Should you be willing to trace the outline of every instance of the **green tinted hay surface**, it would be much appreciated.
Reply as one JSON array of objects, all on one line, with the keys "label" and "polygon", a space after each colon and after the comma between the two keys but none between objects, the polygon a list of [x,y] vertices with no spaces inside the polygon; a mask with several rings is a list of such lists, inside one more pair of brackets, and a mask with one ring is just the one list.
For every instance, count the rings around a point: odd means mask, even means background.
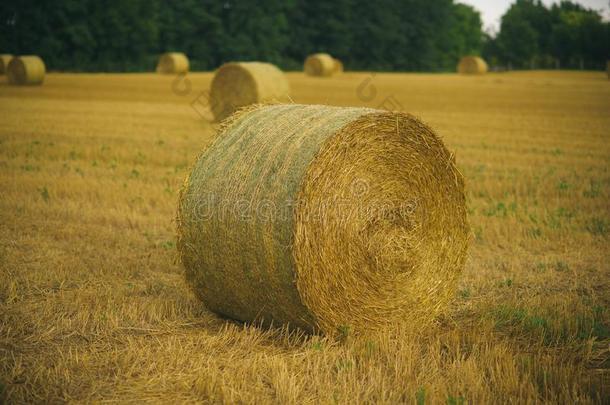
[{"label": "green tinted hay surface", "polygon": [[[181,205],[183,232],[181,239],[187,242],[182,255],[188,275],[196,290],[211,309],[236,319],[251,320],[259,318],[297,325],[309,330],[314,324],[313,316],[301,303],[295,287],[294,261],[291,249],[294,229],[292,210],[288,203],[297,199],[297,194],[307,167],[323,142],[346,123],[367,111],[360,109],[331,109],[321,106],[313,106],[305,110],[300,106],[286,105],[244,114],[202,156],[190,175]],[[215,210],[210,219],[198,221],[197,212],[207,215],[208,203],[210,211]],[[237,208],[246,218],[234,214]],[[224,204],[225,209],[217,207]]]}]

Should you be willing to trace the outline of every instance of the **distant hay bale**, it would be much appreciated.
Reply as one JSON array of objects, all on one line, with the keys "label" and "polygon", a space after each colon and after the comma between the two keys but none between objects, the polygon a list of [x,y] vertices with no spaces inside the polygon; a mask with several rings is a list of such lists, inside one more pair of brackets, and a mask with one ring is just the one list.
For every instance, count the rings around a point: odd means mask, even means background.
[{"label": "distant hay bale", "polygon": [[29,55],[27,56],[17,56],[12,58],[9,63],[7,69],[8,83],[14,85],[39,85],[43,83],[46,70],[44,63],[40,57],[33,55]]},{"label": "distant hay bale", "polygon": [[344,71],[344,66],[341,60],[334,58],[334,73],[343,73]]},{"label": "distant hay bale", "polygon": [[610,80],[610,61],[607,61],[607,75]]},{"label": "distant hay bale", "polygon": [[359,332],[376,330],[401,321],[423,323],[435,317],[452,296],[464,266],[469,239],[463,179],[451,155],[436,134],[427,126],[409,114],[361,108],[285,104],[251,107],[239,112],[226,121],[214,143],[200,155],[180,195],[177,218],[178,248],[189,284],[210,310],[238,320],[295,326],[305,330],[333,334],[344,328]]},{"label": "distant hay bale", "polygon": [[335,59],[328,54],[324,53],[317,53],[307,57],[304,63],[304,70],[307,75],[312,76],[320,76],[325,77],[332,76],[336,71],[336,66]]},{"label": "distant hay bale", "polygon": [[6,74],[6,72],[8,65],[10,61],[13,57],[13,55],[9,54],[0,54],[0,74]]},{"label": "distant hay bale", "polygon": [[461,59],[458,65],[457,69],[460,74],[483,74],[487,73],[488,69],[488,65],[482,58],[475,56],[466,56]]},{"label": "distant hay bale", "polygon": [[189,61],[187,57],[184,53],[174,52],[165,53],[160,56],[157,66],[156,71],[162,74],[174,74],[187,73],[189,70]]},{"label": "distant hay bale", "polygon": [[217,70],[211,83],[210,98],[210,106],[215,118],[219,121],[230,115],[239,108],[257,103],[284,102],[290,101],[290,87],[284,73],[273,64],[258,62],[231,62],[223,65]]}]

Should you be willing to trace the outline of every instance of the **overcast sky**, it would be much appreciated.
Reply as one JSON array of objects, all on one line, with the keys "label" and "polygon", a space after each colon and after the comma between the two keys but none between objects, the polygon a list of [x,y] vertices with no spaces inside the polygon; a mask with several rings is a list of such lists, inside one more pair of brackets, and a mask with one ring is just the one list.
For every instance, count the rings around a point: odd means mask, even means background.
[{"label": "overcast sky", "polygon": [[[495,31],[499,30],[500,18],[514,1],[515,0],[458,0],[458,2],[472,5],[480,11],[483,21],[484,26],[486,29],[491,27]],[[589,8],[599,10],[603,10],[603,14],[606,20],[610,19],[610,11],[609,0],[573,0],[574,2],[579,3]],[[557,0],[542,0],[542,2],[548,5],[560,2]]]}]

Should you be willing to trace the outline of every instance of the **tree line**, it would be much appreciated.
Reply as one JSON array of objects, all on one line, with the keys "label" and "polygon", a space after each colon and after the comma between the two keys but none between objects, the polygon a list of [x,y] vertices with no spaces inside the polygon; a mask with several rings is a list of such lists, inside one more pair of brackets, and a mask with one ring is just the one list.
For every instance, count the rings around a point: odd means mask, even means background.
[{"label": "tree line", "polygon": [[571,1],[563,1],[548,8],[538,0],[517,0],[502,17],[500,31],[494,39],[488,36],[484,42],[483,54],[492,65],[500,65],[511,68],[542,68],[605,69],[606,60],[610,60],[610,24],[604,21],[598,11],[588,9]]},{"label": "tree line", "polygon": [[336,0],[261,0],[257,2],[242,0],[211,1],[205,0],[22,0],[0,3],[0,53],[39,54],[51,70],[80,71],[151,71],[159,54],[168,51],[182,51],[188,55],[193,70],[210,70],[229,60],[260,60],[272,62],[285,69],[301,69],[304,58],[313,52],[328,52],[342,60],[347,68],[357,70],[452,71],[460,57],[467,54],[482,54],[495,64],[518,68],[536,66],[601,67],[608,55],[609,25],[595,12],[569,2],[548,8],[535,0],[518,0],[503,18],[500,32],[494,37],[484,34],[479,13],[472,7],[449,0]]}]

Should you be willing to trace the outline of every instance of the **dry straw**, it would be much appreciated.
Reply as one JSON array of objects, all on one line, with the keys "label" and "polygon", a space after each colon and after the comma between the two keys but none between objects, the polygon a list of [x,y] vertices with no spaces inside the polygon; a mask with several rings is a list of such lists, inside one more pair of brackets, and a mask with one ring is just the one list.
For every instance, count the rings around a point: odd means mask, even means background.
[{"label": "dry straw", "polygon": [[10,61],[13,57],[13,55],[9,54],[0,54],[0,74],[6,74],[7,68]]},{"label": "dry straw", "polygon": [[320,76],[325,77],[332,76],[336,71],[336,61],[333,57],[328,54],[324,53],[317,53],[307,57],[304,63],[304,70],[307,75],[312,76]]},{"label": "dry straw", "polygon": [[400,322],[430,321],[450,299],[464,265],[469,238],[463,181],[452,156],[430,128],[409,114],[368,109],[288,104],[252,107],[236,114],[224,123],[216,140],[198,159],[181,193],[178,210],[178,247],[188,280],[197,294],[211,310],[237,320],[297,326],[308,331],[320,331],[330,334],[347,329],[358,332],[375,330]]},{"label": "dry straw", "polygon": [[466,56],[461,59],[457,67],[458,72],[461,74],[483,74],[487,73],[488,69],[488,65],[482,58],[475,56]]},{"label": "dry straw", "polygon": [[607,62],[607,72],[606,70],[608,78],[610,79],[610,60],[608,61]]},{"label": "dry straw", "polygon": [[187,57],[184,53],[174,52],[170,52],[161,55],[158,62],[156,70],[158,73],[165,74],[174,74],[187,73],[189,70],[189,61]]},{"label": "dry straw", "polygon": [[27,56],[17,56],[12,58],[9,63],[7,69],[8,83],[14,85],[39,85],[43,83],[46,70],[45,65],[41,58],[33,55]]},{"label": "dry straw", "polygon": [[210,97],[210,106],[215,118],[221,120],[229,116],[239,108],[257,103],[284,102],[290,101],[290,87],[284,73],[273,64],[259,62],[231,62],[221,66],[215,74],[211,84]]}]

